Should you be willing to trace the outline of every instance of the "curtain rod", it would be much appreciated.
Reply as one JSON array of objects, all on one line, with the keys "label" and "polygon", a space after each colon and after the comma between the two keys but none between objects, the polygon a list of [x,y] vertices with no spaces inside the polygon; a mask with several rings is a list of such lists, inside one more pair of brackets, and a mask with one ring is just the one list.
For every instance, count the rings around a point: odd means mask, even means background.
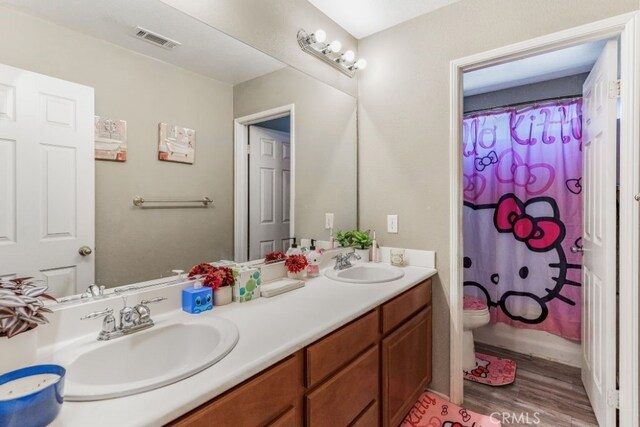
[{"label": "curtain rod", "polygon": [[582,97],[582,94],[574,94],[576,95],[571,95],[556,97],[547,98],[531,101],[525,101],[517,103],[507,104],[500,106],[493,107],[474,110],[464,112],[463,115],[473,114],[479,112],[488,112],[508,108],[521,106],[526,105],[535,105],[543,102],[556,101],[567,99],[578,98]]}]

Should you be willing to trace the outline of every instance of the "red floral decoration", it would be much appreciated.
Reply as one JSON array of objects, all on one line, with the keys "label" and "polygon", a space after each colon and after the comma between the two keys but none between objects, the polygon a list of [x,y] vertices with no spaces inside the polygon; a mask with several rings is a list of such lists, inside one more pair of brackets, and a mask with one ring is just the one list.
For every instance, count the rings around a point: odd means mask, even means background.
[{"label": "red floral decoration", "polygon": [[271,263],[280,261],[285,259],[286,257],[285,253],[281,251],[273,251],[275,252],[270,252],[265,255],[265,263]]},{"label": "red floral decoration", "polygon": [[193,267],[189,273],[189,278],[192,279],[197,278],[201,280],[203,285],[210,287],[215,290],[225,286],[232,286],[235,281],[232,269],[228,267],[216,267],[206,263],[202,263]]},{"label": "red floral decoration", "polygon": [[285,263],[288,272],[297,273],[304,270],[308,266],[308,262],[307,258],[303,255],[291,255],[286,258]]},{"label": "red floral decoration", "polygon": [[192,279],[196,277],[197,276],[203,276],[212,271],[214,268],[213,266],[207,263],[202,263],[195,266],[190,270],[189,274],[189,278]]}]

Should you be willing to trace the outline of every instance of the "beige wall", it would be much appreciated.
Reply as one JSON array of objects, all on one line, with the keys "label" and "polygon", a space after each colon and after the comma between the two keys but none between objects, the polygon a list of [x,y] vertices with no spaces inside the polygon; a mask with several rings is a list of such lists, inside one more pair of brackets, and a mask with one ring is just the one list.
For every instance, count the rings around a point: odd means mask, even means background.
[{"label": "beige wall", "polygon": [[[361,40],[359,44],[360,54],[368,59],[369,67],[359,76],[359,168],[360,226],[376,228],[380,239],[384,245],[436,250],[439,278],[434,283],[434,389],[447,393],[449,389],[449,310],[446,296],[449,285],[449,65],[451,60],[638,9],[638,0],[603,1],[599,0],[464,0]],[[399,213],[399,233],[394,235],[383,233],[387,213]]]},{"label": "beige wall", "polygon": [[[0,63],[6,64],[94,87],[96,114],[126,120],[128,124],[129,153],[127,163],[96,161],[96,282],[110,286],[168,275],[172,268],[186,268],[205,260],[228,259],[233,255],[232,139],[233,91],[230,86],[9,9],[0,8],[0,39],[10,42],[0,44]],[[157,132],[158,122],[172,123],[196,129],[196,160],[194,166],[157,161]],[[132,197],[137,196],[210,196],[216,206],[208,209],[165,209],[143,210],[132,207]]]},{"label": "beige wall", "polygon": [[356,120],[356,99],[330,86],[291,68],[286,68],[234,86],[234,114],[236,118],[289,104],[295,104],[295,200],[295,230],[297,237],[321,239],[326,240],[329,232],[324,229],[324,213],[332,211],[335,215],[334,226],[336,231],[356,228],[357,217],[357,184],[356,163],[357,143]]},{"label": "beige wall", "polygon": [[343,50],[351,49],[357,52],[357,40],[306,0],[160,0],[165,3],[198,19],[318,79],[355,96],[357,91],[357,83],[355,78],[350,78],[301,50],[295,37],[299,29],[304,28],[307,32],[312,32],[319,28],[325,29],[329,40],[338,39],[343,43]]}]

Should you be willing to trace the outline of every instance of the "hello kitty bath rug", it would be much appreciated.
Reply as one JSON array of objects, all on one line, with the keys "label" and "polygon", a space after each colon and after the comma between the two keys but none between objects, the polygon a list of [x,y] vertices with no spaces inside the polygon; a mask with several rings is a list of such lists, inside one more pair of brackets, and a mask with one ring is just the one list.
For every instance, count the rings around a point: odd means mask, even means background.
[{"label": "hello kitty bath rug", "polygon": [[470,371],[464,371],[464,379],[492,386],[502,386],[513,383],[515,379],[516,367],[515,361],[509,359],[497,357],[476,352],[476,366]]},{"label": "hello kitty bath rug", "polygon": [[430,392],[425,392],[420,397],[402,423],[400,427],[498,427],[502,425],[498,420],[488,416],[479,414],[458,406]]}]

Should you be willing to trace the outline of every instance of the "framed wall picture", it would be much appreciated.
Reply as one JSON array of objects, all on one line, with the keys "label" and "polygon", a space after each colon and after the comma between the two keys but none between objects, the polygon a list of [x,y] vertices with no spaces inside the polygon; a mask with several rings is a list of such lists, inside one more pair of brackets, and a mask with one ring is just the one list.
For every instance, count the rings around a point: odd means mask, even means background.
[{"label": "framed wall picture", "polygon": [[112,161],[125,162],[127,158],[127,122],[123,120],[117,120],[105,117],[94,116],[95,136],[95,159],[100,160],[108,160]]},{"label": "framed wall picture", "polygon": [[195,130],[165,123],[159,123],[159,140],[158,159],[162,161],[178,162],[180,163],[193,164],[195,159]]}]

